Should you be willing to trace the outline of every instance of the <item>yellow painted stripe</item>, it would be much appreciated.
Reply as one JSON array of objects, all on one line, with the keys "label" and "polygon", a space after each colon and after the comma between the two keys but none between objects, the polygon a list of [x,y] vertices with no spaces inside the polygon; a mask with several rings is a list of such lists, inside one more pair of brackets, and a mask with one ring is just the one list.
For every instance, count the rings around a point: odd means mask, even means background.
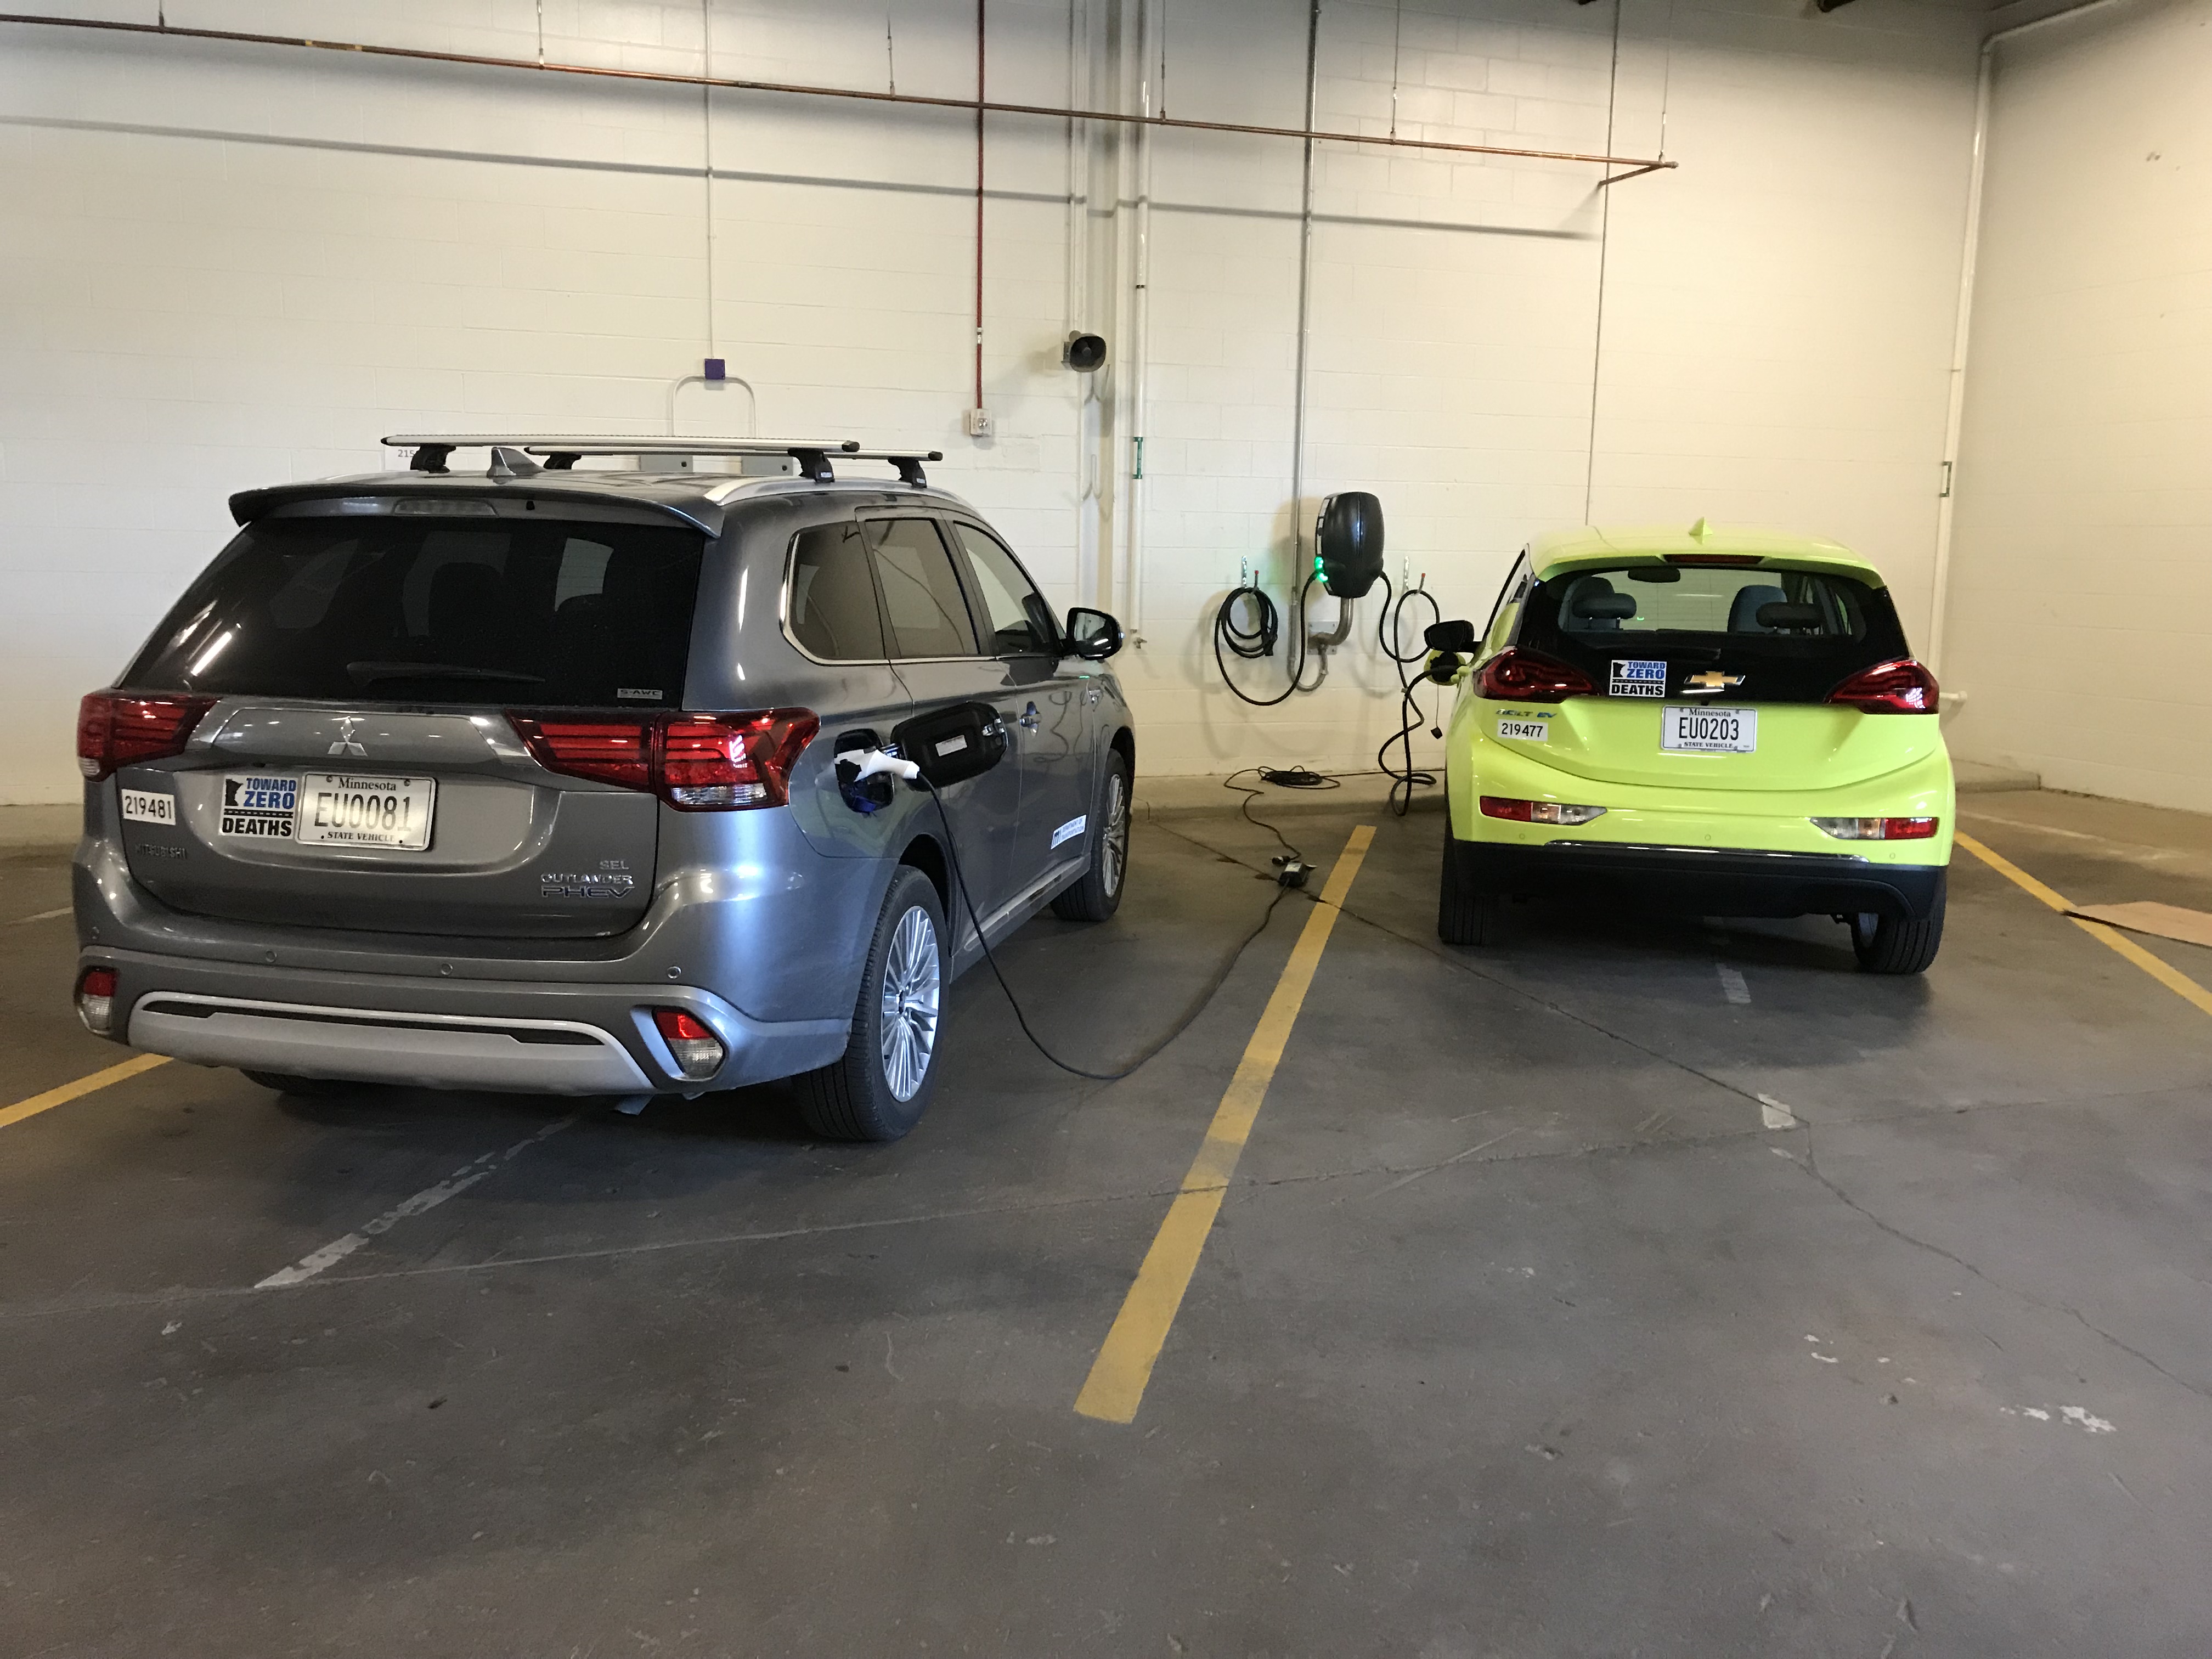
[{"label": "yellow painted stripe", "polygon": [[167,1063],[167,1057],[157,1054],[143,1054],[0,1109],[0,1127],[3,1127]]},{"label": "yellow painted stripe", "polygon": [[1373,826],[1355,827],[1292,951],[1207,1132],[1074,1404],[1078,1413],[1116,1424],[1133,1421],[1286,1044],[1340,909],[1372,840]]},{"label": "yellow painted stripe", "polygon": [[[2103,923],[2067,915],[2067,919],[2206,1013],[2212,1014],[2212,992],[2120,932]],[[2065,915],[2072,908],[2069,901],[1974,838],[1961,832],[1955,835],[1957,843],[2053,910]]]}]

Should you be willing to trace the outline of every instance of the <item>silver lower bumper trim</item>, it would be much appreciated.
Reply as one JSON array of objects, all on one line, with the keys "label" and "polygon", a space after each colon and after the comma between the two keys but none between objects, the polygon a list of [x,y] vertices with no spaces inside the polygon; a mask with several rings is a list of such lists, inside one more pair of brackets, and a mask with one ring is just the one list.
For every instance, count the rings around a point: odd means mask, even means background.
[{"label": "silver lower bumper trim", "polygon": [[127,1040],[132,1047],[189,1061],[301,1075],[442,1088],[582,1095],[644,1093],[655,1086],[616,1038],[593,1025],[573,1021],[484,1018],[292,1004],[157,991],[141,997],[128,1018]]}]

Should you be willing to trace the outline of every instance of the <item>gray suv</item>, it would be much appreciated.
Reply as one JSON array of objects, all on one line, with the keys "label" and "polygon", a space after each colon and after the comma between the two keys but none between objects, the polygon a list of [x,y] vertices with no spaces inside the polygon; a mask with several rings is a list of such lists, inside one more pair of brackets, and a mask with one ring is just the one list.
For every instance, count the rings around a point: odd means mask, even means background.
[{"label": "gray suv", "polygon": [[[1102,921],[1116,908],[1126,871],[1134,731],[1108,659],[1121,630],[1101,611],[1053,614],[1005,541],[958,498],[927,484],[920,457],[818,443],[652,441],[410,437],[411,470],[251,490],[231,499],[241,532],[179,599],[113,689],[85,698],[77,732],[86,817],[75,867],[78,1011],[94,1032],[144,1050],[241,1070],[274,1089],[321,1093],[374,1083],[645,1098],[797,1078],[808,1124],[829,1137],[888,1140],[911,1128],[933,1093],[945,985],[1048,902],[1062,917]],[[837,478],[832,465],[887,461],[898,478]],[[694,453],[736,456],[740,474],[690,471]],[[485,471],[448,471],[454,449],[489,448]],[[583,456],[626,456],[639,470],[577,469]]]}]

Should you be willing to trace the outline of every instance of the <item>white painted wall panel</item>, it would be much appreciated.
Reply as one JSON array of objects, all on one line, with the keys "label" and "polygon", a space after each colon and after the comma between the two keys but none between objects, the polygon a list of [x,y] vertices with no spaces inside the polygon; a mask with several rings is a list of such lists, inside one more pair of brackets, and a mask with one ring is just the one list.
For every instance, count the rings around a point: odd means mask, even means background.
[{"label": "white painted wall panel", "polygon": [[[1134,216],[1101,198],[1071,214],[1069,185],[1092,171],[1060,121],[991,118],[984,372],[995,438],[961,435],[972,394],[973,118],[928,111],[19,27],[0,40],[0,559],[14,596],[0,660],[0,800],[70,799],[69,720],[227,534],[230,490],[384,463],[374,440],[393,428],[662,426],[672,383],[714,349],[758,388],[761,430],[837,431],[946,450],[937,475],[994,514],[1058,599],[1126,598],[1131,434],[1145,434],[1141,648],[1122,656],[1152,770],[1209,772],[1256,760],[1364,766],[1395,722],[1395,680],[1374,649],[1372,599],[1320,693],[1258,713],[1220,688],[1206,629],[1247,560],[1284,599],[1292,572],[1291,450],[1301,147],[1230,134],[1161,133],[1154,151],[1150,392],[1141,428],[1121,407],[1101,458],[1057,349],[1073,322],[1109,332],[1116,360],[1097,392],[1127,399],[1127,273],[1109,245]],[[1683,168],[1601,193],[1589,166],[1322,145],[1316,155],[1307,495],[1373,487],[1389,514],[1391,570],[1424,571],[1453,611],[1482,613],[1512,552],[1534,532],[1583,518],[1749,518],[1842,535],[1892,570],[1914,627],[1924,604],[1972,97],[1972,15],[1907,0],[1864,0],[1824,19],[1787,0],[1624,0],[1625,12],[1553,0],[1328,1],[1323,14],[1316,105],[1321,125],[1468,142],[1648,153],[1665,139]],[[973,9],[958,0],[828,7],[806,0],[545,4],[543,51],[553,60],[692,71],[708,45],[721,74],[958,96],[974,87]],[[1306,7],[1300,0],[1177,0],[1167,15],[1170,113],[1296,125],[1304,114]],[[537,58],[535,1],[195,0],[193,24]],[[1092,92],[1109,0],[991,0],[994,95],[1050,103]],[[744,431],[744,393],[689,388],[676,403],[684,432]],[[1101,463],[1108,514],[1086,529],[1087,470]]]},{"label": "white painted wall panel", "polygon": [[2206,0],[2134,0],[1998,46],[1962,452],[1944,679],[1969,696],[1953,732],[1961,753],[2038,769],[2049,786],[2212,811],[2212,4]]}]

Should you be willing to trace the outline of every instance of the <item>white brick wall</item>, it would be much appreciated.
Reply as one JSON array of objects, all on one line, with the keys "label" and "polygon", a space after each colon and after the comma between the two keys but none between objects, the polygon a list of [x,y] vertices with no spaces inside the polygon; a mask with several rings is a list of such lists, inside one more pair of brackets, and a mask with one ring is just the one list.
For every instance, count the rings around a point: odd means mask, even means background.
[{"label": "white brick wall", "polygon": [[1960,479],[1944,680],[1969,696],[1953,732],[1960,752],[2037,769],[2052,787],[2212,811],[2212,4],[2206,0],[2144,0],[2058,23],[1998,46]]},{"label": "white brick wall", "polygon": [[[1308,495],[1373,487],[1389,512],[1391,570],[1425,571],[1451,611],[1483,613],[1511,552],[1534,530],[1583,519],[1753,519],[1842,535],[1885,564],[1917,629],[1924,612],[1972,99],[1972,15],[1911,0],[1864,0],[1824,19],[1787,0],[1623,0],[1616,102],[1613,8],[1551,0],[1328,1],[1321,37],[1320,122],[1381,135],[1407,134],[1552,149],[1653,150],[1664,112],[1677,171],[1627,183],[1607,208],[1587,167],[1324,145],[1316,160]],[[380,465],[374,439],[395,428],[501,424],[659,428],[670,385],[709,346],[700,91],[431,64],[0,27],[0,565],[7,574],[0,801],[70,799],[70,722],[77,694],[107,679],[228,528],[223,498],[246,485]],[[762,430],[836,430],[946,449],[941,476],[995,517],[1062,600],[1127,593],[1128,411],[1109,422],[1105,510],[1087,523],[1082,387],[1056,361],[1072,322],[1109,331],[1126,392],[1127,294],[1115,285],[1112,202],[1072,216],[1065,196],[1086,171],[1059,122],[1006,116],[990,122],[986,381],[1000,434],[980,445],[959,434],[970,376],[972,124],[957,112],[714,94],[713,346],[759,388]],[[1319,694],[1254,712],[1218,686],[1205,629],[1243,558],[1261,561],[1279,597],[1288,574],[1299,151],[1294,143],[1176,131],[1156,138],[1142,649],[1122,656],[1152,770],[1206,772],[1260,759],[1361,766],[1395,722],[1395,683],[1373,648],[1374,600]],[[1297,125],[1304,106],[1305,8],[1296,0],[1175,0],[1167,15],[1170,113]],[[195,0],[181,22],[535,58],[534,1]],[[712,0],[713,63],[719,72],[862,88],[885,84],[884,5]],[[1110,0],[992,0],[994,95],[1056,104],[1101,68]],[[698,5],[545,0],[547,57],[687,71],[702,61]],[[972,9],[962,0],[891,0],[900,89],[963,95],[973,88]],[[742,430],[743,393],[690,390],[678,412],[687,432]],[[1605,333],[1591,447],[1601,252]]]}]

